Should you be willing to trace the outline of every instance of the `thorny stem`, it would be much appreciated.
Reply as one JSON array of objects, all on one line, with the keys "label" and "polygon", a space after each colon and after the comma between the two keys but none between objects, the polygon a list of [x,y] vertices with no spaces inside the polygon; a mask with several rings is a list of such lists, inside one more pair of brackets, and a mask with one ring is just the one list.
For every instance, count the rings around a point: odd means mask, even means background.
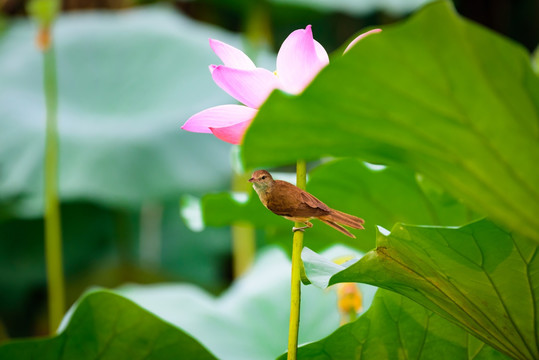
[{"label": "thorny stem", "polygon": [[[304,233],[301,231],[295,231],[293,237],[292,262],[291,285],[291,296],[290,319],[289,327],[288,350],[287,360],[295,360],[297,357],[297,351],[299,328],[301,289],[300,269],[301,267],[301,253],[303,246],[303,239]],[[302,160],[298,160],[297,165],[297,186],[301,189],[306,189],[306,162]],[[294,227],[302,227],[304,224],[296,222]]]}]

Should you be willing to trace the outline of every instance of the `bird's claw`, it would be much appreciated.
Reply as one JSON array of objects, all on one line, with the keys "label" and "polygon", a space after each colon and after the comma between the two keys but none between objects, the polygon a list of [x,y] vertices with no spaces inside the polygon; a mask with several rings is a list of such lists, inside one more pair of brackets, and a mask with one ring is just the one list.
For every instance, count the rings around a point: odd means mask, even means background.
[{"label": "bird's claw", "polygon": [[314,226],[313,225],[311,222],[306,221],[305,224],[305,226],[299,227],[295,227],[295,225],[292,229],[293,232],[300,231],[304,232],[306,228],[310,228]]}]

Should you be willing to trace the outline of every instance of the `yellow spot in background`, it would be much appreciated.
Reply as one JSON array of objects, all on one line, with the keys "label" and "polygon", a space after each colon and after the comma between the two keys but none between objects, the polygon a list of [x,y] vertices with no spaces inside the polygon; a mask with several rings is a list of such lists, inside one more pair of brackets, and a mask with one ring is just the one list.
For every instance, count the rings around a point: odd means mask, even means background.
[{"label": "yellow spot in background", "polygon": [[342,325],[356,319],[358,313],[362,311],[362,295],[360,290],[356,283],[344,283],[340,284],[337,284],[338,309],[341,314],[341,325]]}]

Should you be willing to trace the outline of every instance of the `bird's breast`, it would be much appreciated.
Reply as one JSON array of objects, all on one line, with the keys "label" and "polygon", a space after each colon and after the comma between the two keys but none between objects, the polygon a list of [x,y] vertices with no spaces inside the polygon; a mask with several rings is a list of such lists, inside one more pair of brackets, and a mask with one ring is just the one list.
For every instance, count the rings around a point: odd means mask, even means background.
[{"label": "bird's breast", "polygon": [[260,200],[265,207],[268,208],[268,192],[264,190],[258,188],[254,186],[253,187],[259,197]]}]

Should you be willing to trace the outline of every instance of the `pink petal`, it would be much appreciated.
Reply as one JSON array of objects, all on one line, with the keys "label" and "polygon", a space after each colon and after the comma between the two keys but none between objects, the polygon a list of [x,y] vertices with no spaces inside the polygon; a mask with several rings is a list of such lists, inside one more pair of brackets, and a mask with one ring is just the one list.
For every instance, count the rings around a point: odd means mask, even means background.
[{"label": "pink petal", "polygon": [[312,36],[311,24],[304,29],[293,31],[282,44],[277,56],[277,73],[285,91],[295,94],[300,93],[309,84],[322,68],[326,66],[329,62],[327,54],[321,45],[317,45]]},{"label": "pink petal", "polygon": [[329,64],[329,58],[328,54],[324,48],[318,41],[314,40],[316,53],[318,58],[321,62],[325,63],[325,65]]},{"label": "pink petal", "polygon": [[215,53],[223,62],[227,66],[233,68],[248,70],[252,70],[256,68],[255,64],[251,60],[249,57],[240,50],[234,47],[220,41],[212,39],[209,39],[210,46]]},{"label": "pink petal", "polygon": [[218,128],[225,127],[252,120],[256,114],[258,110],[239,105],[221,105],[214,107],[202,111],[190,117],[181,128],[187,131],[205,133],[210,133],[212,132],[211,128]]},{"label": "pink petal", "polygon": [[253,70],[246,70],[236,69],[225,66],[216,66],[212,72],[212,76],[215,82],[224,90],[233,97],[242,103],[252,108],[259,108],[269,95],[271,91],[278,87],[279,81],[277,77],[271,72],[262,68],[257,68]]},{"label": "pink petal", "polygon": [[234,144],[241,144],[245,131],[251,123],[252,119],[245,121],[229,126],[216,128],[212,127],[211,130],[214,135],[221,140]]},{"label": "pink petal", "polygon": [[348,51],[356,44],[362,39],[372,34],[381,32],[383,30],[379,29],[375,29],[368,31],[356,37],[347,47],[344,51],[343,54],[344,54]]}]

